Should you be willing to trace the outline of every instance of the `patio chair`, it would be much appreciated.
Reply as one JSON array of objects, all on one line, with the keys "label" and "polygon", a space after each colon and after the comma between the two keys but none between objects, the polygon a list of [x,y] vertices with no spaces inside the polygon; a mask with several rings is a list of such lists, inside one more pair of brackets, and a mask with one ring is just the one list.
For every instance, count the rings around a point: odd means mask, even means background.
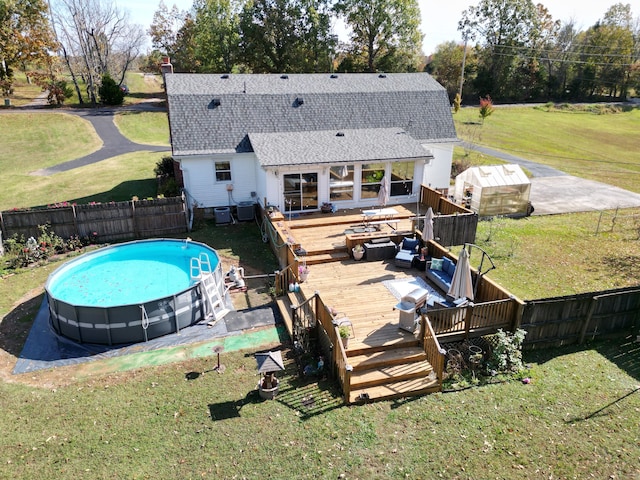
[{"label": "patio chair", "polygon": [[395,257],[394,262],[397,267],[402,268],[411,268],[420,248],[420,243],[419,239],[404,238],[400,244],[399,249]]}]

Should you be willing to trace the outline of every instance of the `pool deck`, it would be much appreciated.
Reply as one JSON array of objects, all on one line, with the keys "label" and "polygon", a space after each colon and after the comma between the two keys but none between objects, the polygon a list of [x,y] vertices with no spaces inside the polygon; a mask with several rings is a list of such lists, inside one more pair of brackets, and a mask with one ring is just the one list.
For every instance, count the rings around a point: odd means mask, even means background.
[{"label": "pool deck", "polygon": [[[225,351],[255,348],[272,343],[279,343],[283,337],[283,328],[277,324],[275,310],[270,306],[231,312],[210,327],[204,322],[183,329],[179,332],[136,344],[114,346],[78,343],[57,335],[50,325],[47,300],[45,296],[21,353],[12,372],[15,375],[41,370],[108,359],[110,366],[105,368],[110,371],[118,371],[150,365],[163,364],[186,359],[213,355],[212,348],[222,345]],[[96,370],[105,371],[103,365]]]}]

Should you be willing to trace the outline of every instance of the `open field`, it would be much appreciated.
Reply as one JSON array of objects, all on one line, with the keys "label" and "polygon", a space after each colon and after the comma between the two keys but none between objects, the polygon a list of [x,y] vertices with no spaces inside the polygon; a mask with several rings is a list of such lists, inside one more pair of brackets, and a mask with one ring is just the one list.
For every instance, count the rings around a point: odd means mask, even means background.
[{"label": "open field", "polygon": [[543,107],[498,107],[481,125],[477,108],[462,108],[454,117],[459,137],[465,140],[498,149],[531,160],[555,167],[572,175],[598,181],[636,192],[640,191],[640,107],[629,107],[620,112],[605,108]]}]

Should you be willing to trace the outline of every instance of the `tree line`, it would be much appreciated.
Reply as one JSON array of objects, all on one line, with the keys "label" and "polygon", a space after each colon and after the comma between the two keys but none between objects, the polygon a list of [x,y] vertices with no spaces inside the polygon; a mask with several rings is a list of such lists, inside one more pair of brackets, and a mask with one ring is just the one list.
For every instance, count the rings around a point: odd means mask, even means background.
[{"label": "tree line", "polygon": [[[420,11],[416,0],[195,0],[189,11],[179,11],[175,5],[169,9],[161,0],[149,30],[156,57],[151,60],[155,63],[160,55],[169,55],[175,71],[219,73],[241,72],[262,73],[305,73],[338,71],[347,72],[402,72],[419,70],[423,64],[422,35],[419,30]],[[337,19],[342,19],[351,31],[349,42],[340,42],[333,26]]]},{"label": "tree line", "polygon": [[[109,0],[0,0],[0,87],[5,95],[11,95],[14,70],[30,71],[29,77],[49,91],[51,103],[60,103],[74,92],[80,102],[98,103],[118,89],[133,65],[157,72],[162,56],[169,56],[176,72],[229,73],[399,72],[429,71],[444,85],[453,101],[460,92],[468,102],[488,95],[496,102],[525,101],[623,99],[633,90],[640,91],[640,23],[627,4],[617,3],[608,8],[600,21],[585,30],[579,30],[573,20],[563,22],[553,19],[545,7],[530,0],[483,0],[463,11],[458,26],[465,43],[445,42],[427,62],[423,54],[418,0],[195,0],[189,11],[167,6],[161,0],[147,32],[130,22],[127,12],[120,10]],[[341,41],[336,33],[336,21],[345,23],[347,39]],[[154,50],[142,55],[148,34]]]},{"label": "tree line", "polygon": [[[554,20],[545,7],[528,0],[482,0],[478,5],[470,7],[463,12],[458,27],[466,44],[448,42],[438,46],[428,69],[446,88],[452,100],[459,94],[468,101],[477,102],[479,97],[488,96],[499,102],[624,100],[632,90],[640,94],[640,19],[634,18],[630,4],[617,3],[608,8],[601,19],[585,30],[579,30],[574,20],[562,21]],[[463,62],[465,67],[461,78]]]}]

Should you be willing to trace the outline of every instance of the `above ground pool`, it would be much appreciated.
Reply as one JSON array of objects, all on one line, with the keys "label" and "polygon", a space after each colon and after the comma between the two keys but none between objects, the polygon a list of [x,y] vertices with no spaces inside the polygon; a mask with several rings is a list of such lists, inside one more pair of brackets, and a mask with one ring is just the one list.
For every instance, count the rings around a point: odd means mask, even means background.
[{"label": "above ground pool", "polygon": [[224,277],[217,253],[207,245],[189,240],[156,239],[131,242],[102,248],[82,255],[62,265],[50,275],[45,286],[51,323],[58,334],[81,342],[107,344],[133,343],[147,340],[171,333],[210,317],[214,317],[224,309]]}]

